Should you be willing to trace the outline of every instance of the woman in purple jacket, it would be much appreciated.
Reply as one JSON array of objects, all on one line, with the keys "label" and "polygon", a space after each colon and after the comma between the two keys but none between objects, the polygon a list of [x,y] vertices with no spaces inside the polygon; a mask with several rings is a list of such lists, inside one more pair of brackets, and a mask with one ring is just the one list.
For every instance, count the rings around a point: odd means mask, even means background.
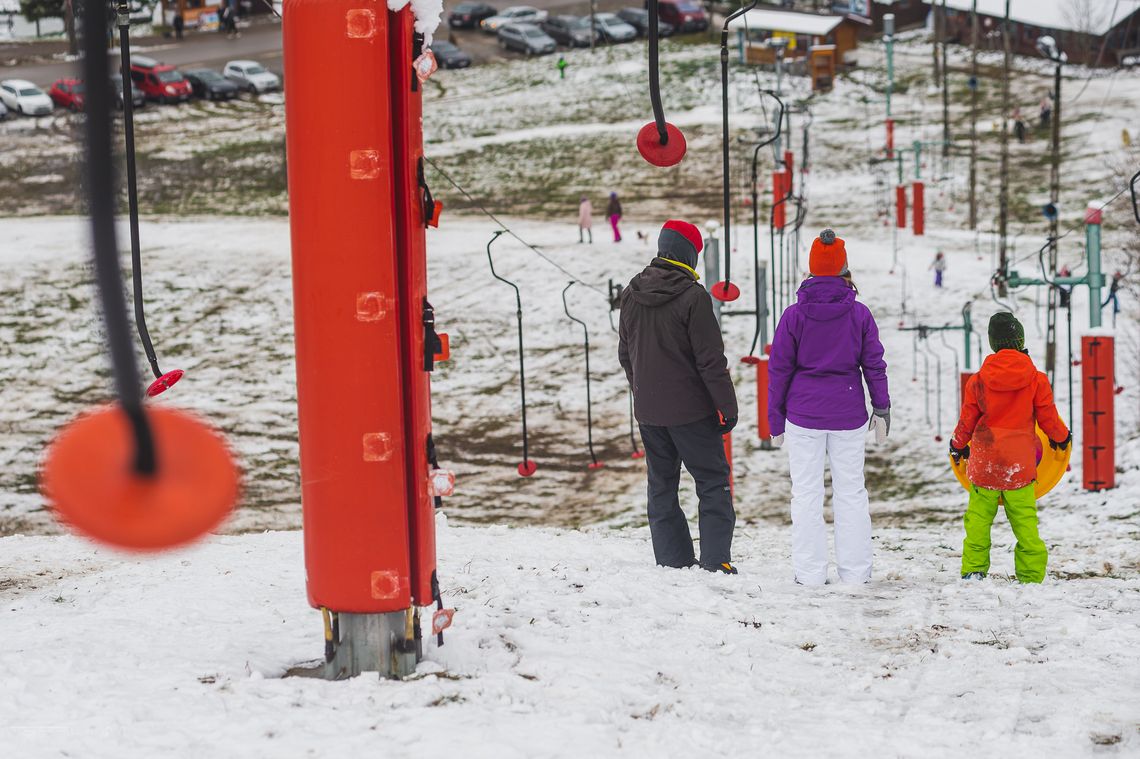
[{"label": "woman in purple jacket", "polygon": [[799,287],[797,302],[785,310],[776,330],[769,360],[769,419],[774,445],[787,447],[792,485],[792,552],[796,583],[822,586],[828,579],[827,533],[823,515],[825,458],[829,460],[832,474],[836,565],[841,583],[865,583],[871,578],[872,550],[868,495],[864,482],[864,456],[868,417],[863,380],[869,392],[873,411],[870,423],[880,441],[885,438],[890,426],[890,406],[884,352],[874,319],[866,305],[857,302],[855,289],[850,282],[844,241],[826,228],[812,244],[809,262],[811,276]]}]

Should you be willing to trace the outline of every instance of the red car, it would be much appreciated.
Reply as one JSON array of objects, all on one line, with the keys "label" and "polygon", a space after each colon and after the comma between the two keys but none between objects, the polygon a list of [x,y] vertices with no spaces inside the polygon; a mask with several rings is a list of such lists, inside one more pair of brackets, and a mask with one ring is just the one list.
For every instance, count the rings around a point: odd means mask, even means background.
[{"label": "red car", "polygon": [[659,0],[659,19],[673,26],[677,31],[682,33],[704,31],[709,28],[709,18],[702,6],[695,0]]},{"label": "red car", "polygon": [[191,84],[178,69],[171,65],[165,64],[139,56],[131,62],[131,78],[135,85],[149,99],[165,103],[174,103],[188,101],[192,96]]},{"label": "red car", "polygon": [[57,80],[52,86],[48,93],[54,103],[59,106],[66,108],[74,112],[84,110],[84,85],[83,80],[66,78]]}]

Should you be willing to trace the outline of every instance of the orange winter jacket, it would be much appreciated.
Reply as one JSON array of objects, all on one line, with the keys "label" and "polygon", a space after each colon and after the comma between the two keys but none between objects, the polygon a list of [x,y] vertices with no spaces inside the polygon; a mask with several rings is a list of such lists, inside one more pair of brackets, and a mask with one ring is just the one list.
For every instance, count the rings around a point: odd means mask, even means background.
[{"label": "orange winter jacket", "polygon": [[1030,357],[1020,351],[1006,349],[987,357],[980,371],[967,381],[960,418],[953,437],[955,447],[962,448],[969,443],[968,477],[975,486],[1006,492],[1027,486],[1036,480],[1037,444],[1035,425],[1039,426],[1050,439],[1057,442],[1065,441],[1069,433],[1058,413],[1046,375],[1037,370]]}]

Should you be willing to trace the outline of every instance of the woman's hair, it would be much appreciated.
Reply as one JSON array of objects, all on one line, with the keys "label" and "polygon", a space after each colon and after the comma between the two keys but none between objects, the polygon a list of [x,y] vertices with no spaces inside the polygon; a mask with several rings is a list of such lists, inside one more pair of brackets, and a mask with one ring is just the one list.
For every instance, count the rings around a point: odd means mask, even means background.
[{"label": "woman's hair", "polygon": [[846,270],[839,275],[855,293],[857,295],[859,294],[859,290],[853,279],[852,275],[850,270]]}]

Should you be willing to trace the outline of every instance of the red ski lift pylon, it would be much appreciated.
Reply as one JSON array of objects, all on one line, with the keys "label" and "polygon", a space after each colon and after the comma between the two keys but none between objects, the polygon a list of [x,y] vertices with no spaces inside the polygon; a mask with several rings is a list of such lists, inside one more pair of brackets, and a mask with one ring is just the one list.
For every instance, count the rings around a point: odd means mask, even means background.
[{"label": "red ski lift pylon", "polygon": [[594,448],[592,438],[592,415],[591,384],[589,362],[589,345],[588,328],[585,322],[575,317],[569,312],[568,303],[566,295],[568,291],[575,283],[572,279],[562,291],[562,299],[566,316],[572,321],[582,326],[584,335],[585,375],[585,382],[587,406],[588,446],[591,462],[587,467],[592,471],[603,467],[604,463],[598,461]]},{"label": "red ski lift pylon", "polygon": [[723,281],[713,284],[710,288],[710,294],[722,302],[736,301],[740,296],[740,288],[731,282],[731,250],[732,240],[730,232],[731,209],[730,204],[730,170],[728,104],[728,27],[731,22],[756,6],[758,0],[753,0],[746,6],[742,6],[726,17],[722,28],[720,52],[722,101],[722,153],[723,173],[724,255],[725,275]]},{"label": "red ski lift pylon", "polygon": [[528,434],[526,411],[525,380],[525,374],[521,296],[518,286],[514,283],[498,275],[495,271],[491,251],[491,246],[506,230],[496,230],[487,245],[487,255],[493,277],[511,286],[515,292],[516,302],[516,315],[518,327],[521,410],[523,458],[516,468],[521,477],[530,477],[537,471],[537,465],[529,459]]},{"label": "red ski lift pylon", "polygon": [[644,159],[655,166],[666,167],[675,165],[681,161],[686,151],[686,141],[681,131],[673,125],[665,121],[660,93],[658,32],[658,0],[648,0],[648,46],[650,95],[654,121],[644,125],[637,135],[637,147]]},{"label": "red ski lift pylon", "polygon": [[[239,492],[237,468],[224,441],[212,428],[187,413],[168,408],[145,412],[138,388],[140,379],[131,340],[116,243],[111,111],[112,99],[106,37],[101,34],[84,35],[83,69],[86,88],[86,187],[90,212],[95,269],[118,403],[80,417],[61,431],[50,447],[41,474],[41,487],[59,519],[88,536],[119,548],[142,551],[168,549],[197,539],[221,522],[233,507]],[[96,30],[107,27],[107,4],[87,3],[83,12],[84,28]]]},{"label": "red ski lift pylon", "polygon": [[[123,97],[125,151],[131,248],[133,298],[136,329],[155,380],[146,389],[147,397],[154,397],[173,387],[184,375],[184,370],[176,369],[163,373],[159,366],[157,358],[145,319],[143,288],[141,268],[141,250],[139,228],[134,136],[133,129],[133,105],[130,97]],[[130,93],[132,87],[130,76],[131,67],[129,29],[130,20],[128,7],[124,1],[118,4],[117,24],[119,28],[121,75],[123,92]]]}]

